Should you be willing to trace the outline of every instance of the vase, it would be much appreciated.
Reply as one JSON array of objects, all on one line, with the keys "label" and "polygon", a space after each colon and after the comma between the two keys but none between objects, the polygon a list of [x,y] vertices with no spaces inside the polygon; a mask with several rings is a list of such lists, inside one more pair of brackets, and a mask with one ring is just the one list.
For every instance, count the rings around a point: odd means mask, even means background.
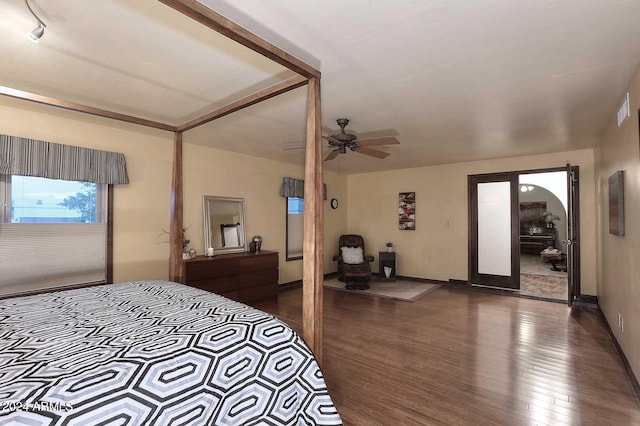
[{"label": "vase", "polygon": [[393,246],[387,246],[387,252],[392,253],[393,251]]},{"label": "vase", "polygon": [[387,279],[389,279],[391,275],[392,269],[392,267],[388,266],[384,266],[384,273]]}]

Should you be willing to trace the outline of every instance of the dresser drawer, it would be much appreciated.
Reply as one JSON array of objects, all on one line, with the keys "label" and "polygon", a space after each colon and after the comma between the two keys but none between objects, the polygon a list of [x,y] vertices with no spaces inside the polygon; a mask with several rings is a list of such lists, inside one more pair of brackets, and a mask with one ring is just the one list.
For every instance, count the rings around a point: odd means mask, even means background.
[{"label": "dresser drawer", "polygon": [[275,252],[274,254],[264,255],[256,255],[238,259],[238,272],[244,273],[247,272],[258,271],[268,269],[278,269],[278,256]]},{"label": "dresser drawer", "polygon": [[238,278],[235,274],[230,276],[226,276],[207,279],[203,280],[193,281],[188,281],[187,285],[205,290],[211,292],[219,294],[233,290],[237,290],[238,284]]},{"label": "dresser drawer", "polygon": [[246,303],[250,303],[271,298],[277,297],[278,290],[278,286],[277,282],[275,282],[270,284],[253,287],[241,288],[238,291],[239,296],[240,300]]},{"label": "dresser drawer", "polygon": [[196,281],[223,276],[233,275],[238,272],[238,259],[234,258],[222,259],[216,259],[215,257],[211,259],[200,260],[187,263],[185,272],[186,282]]},{"label": "dresser drawer", "polygon": [[278,269],[270,269],[268,270],[259,271],[253,272],[243,273],[239,274],[239,279],[238,286],[240,289],[244,288],[257,286],[265,284],[274,283],[277,285],[278,277]]},{"label": "dresser drawer", "polygon": [[277,252],[262,251],[258,253],[239,252],[239,253],[220,254],[210,258],[203,256],[183,261],[184,269],[181,279],[186,285],[224,296],[230,299],[245,303],[249,303],[277,296],[278,288],[278,269],[279,265]]}]

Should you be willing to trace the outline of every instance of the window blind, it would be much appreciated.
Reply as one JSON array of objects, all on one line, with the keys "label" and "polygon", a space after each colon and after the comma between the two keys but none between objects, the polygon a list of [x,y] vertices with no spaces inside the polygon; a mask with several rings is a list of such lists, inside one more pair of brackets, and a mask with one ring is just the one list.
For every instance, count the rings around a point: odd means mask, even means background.
[{"label": "window blind", "polygon": [[129,183],[124,154],[48,142],[0,134],[0,174],[9,175],[32,176],[66,180],[108,184],[124,184]]},{"label": "window blind", "polygon": [[301,214],[287,214],[287,258],[303,257],[304,220],[304,216]]},{"label": "window blind", "polygon": [[[280,192],[281,196],[285,197],[296,198],[304,198],[304,180],[296,179],[288,177],[284,177],[282,183]],[[326,184],[323,184],[323,200],[327,200],[327,189]]]},{"label": "window blind", "polygon": [[94,224],[88,223],[46,223],[42,224],[2,223],[0,227],[0,294],[6,295],[83,283],[100,282],[106,280],[105,271],[105,263],[107,223]]}]

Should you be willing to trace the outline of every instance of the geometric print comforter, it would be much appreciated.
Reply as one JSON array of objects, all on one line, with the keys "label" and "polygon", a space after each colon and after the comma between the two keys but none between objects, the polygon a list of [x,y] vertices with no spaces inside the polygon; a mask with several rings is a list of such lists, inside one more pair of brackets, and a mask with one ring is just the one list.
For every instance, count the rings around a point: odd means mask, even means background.
[{"label": "geometric print comforter", "polygon": [[166,281],[141,281],[84,288],[10,299],[0,300],[0,425],[338,425],[342,423],[329,395],[319,368],[311,352],[299,336],[284,323],[261,311],[205,291]]}]

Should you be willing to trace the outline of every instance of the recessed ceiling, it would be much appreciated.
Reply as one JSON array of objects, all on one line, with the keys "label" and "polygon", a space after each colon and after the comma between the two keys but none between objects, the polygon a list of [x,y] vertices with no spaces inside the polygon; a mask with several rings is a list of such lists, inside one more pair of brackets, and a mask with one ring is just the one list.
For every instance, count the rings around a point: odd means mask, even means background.
[{"label": "recessed ceiling", "polygon": [[[326,170],[355,173],[579,149],[593,147],[622,100],[624,90],[640,60],[640,2],[532,1],[487,1],[409,0],[391,2],[363,0],[338,1],[248,0],[241,1],[201,0],[206,5],[322,71],[322,108],[324,132],[337,131],[336,118],[350,117],[349,130],[362,134],[378,130],[395,134],[402,144],[380,148],[392,154],[383,160],[349,152],[326,164]],[[90,2],[79,0],[30,0],[48,27],[40,43],[30,43],[24,35],[37,24],[21,0],[6,0],[1,3],[0,54],[13,60],[0,62],[0,85],[7,86],[176,125],[290,77],[293,73],[158,3],[121,0]],[[302,165],[304,150],[287,149],[304,146],[306,88],[301,88],[186,132],[185,141]]]}]

